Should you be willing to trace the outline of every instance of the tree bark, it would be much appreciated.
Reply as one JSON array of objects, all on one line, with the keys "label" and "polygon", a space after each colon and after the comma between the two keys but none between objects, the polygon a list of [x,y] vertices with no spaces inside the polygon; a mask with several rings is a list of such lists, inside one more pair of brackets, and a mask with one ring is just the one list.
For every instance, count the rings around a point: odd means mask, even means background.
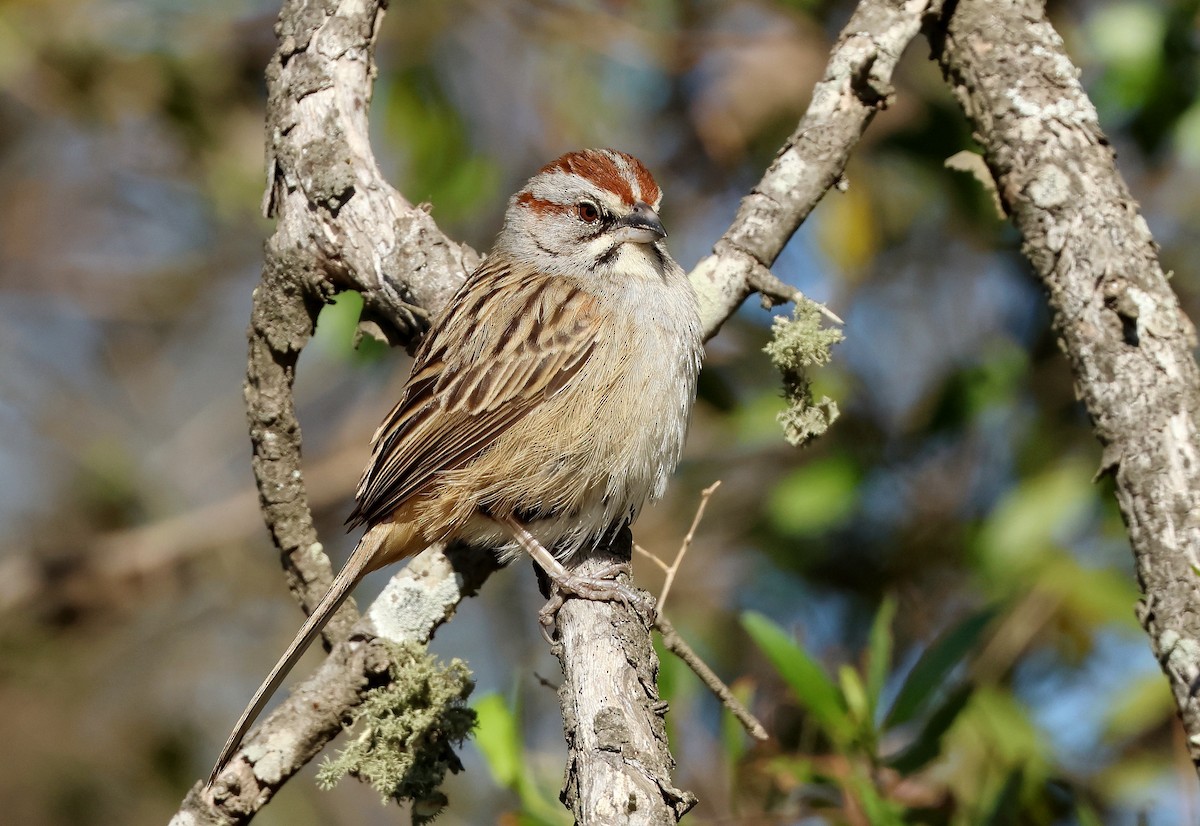
[{"label": "tree bark", "polygon": [[351,631],[333,647],[319,670],[298,684],[284,701],[250,732],[223,778],[236,773],[235,779],[206,789],[201,782],[192,787],[171,822],[172,826],[230,826],[249,822],[286,782],[320,752],[342,729],[349,711],[361,704],[367,691],[388,684],[390,660],[381,641],[427,643],[438,628],[451,617],[462,598],[474,594],[498,567],[493,555],[459,548],[444,551],[436,545],[411,560],[393,579]]},{"label": "tree bark", "polygon": [[[311,611],[331,583],[331,567],[318,542],[305,494],[301,463],[301,434],[292,396],[295,363],[314,328],[321,305],[340,290],[355,289],[364,297],[364,318],[395,343],[411,343],[421,334],[427,316],[441,307],[480,260],[477,253],[444,237],[426,210],[411,205],[382,177],[371,151],[367,118],[375,69],[372,54],[385,3],[380,0],[285,0],[276,28],[279,46],[267,70],[265,214],[278,220],[266,247],[262,281],[255,293],[249,336],[249,353],[245,394],[253,452],[253,466],[265,521],[279,550],[292,591],[306,612]],[[357,616],[349,605],[329,625],[324,636],[331,643],[344,637]]]},{"label": "tree bark", "polygon": [[1119,507],[1127,525],[1143,597],[1136,611],[1174,694],[1194,765],[1200,770],[1200,590],[1200,373],[1193,355],[1197,333],[1171,290],[1146,223],[1115,166],[1115,159],[1061,40],[1036,0],[962,0],[948,3],[926,28],[934,53],[975,130],[1003,206],[1023,236],[1023,250],[1047,290],[1060,345],[1072,365],[1078,394],[1090,414],[1103,451],[1100,472],[1113,475]]},{"label": "tree bark", "polygon": [[[675,764],[669,748],[663,718],[668,707],[660,700],[657,687],[658,659],[651,643],[652,619],[635,606],[569,598],[557,614],[558,636],[553,646],[565,676],[559,691],[568,755],[564,784],[560,797],[581,825],[618,824],[633,826],[671,826],[698,802],[694,794],[675,788],[670,777]],[[603,554],[590,554],[572,570],[579,575],[592,576],[614,563],[629,562],[633,538],[627,528]]]}]

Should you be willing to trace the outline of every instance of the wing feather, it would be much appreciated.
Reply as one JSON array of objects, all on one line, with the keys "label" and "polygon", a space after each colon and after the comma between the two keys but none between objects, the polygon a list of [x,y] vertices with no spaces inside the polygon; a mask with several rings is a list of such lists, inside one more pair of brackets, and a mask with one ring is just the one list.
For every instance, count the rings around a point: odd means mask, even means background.
[{"label": "wing feather", "polygon": [[[357,504],[347,524],[375,524],[387,518],[405,501],[427,489],[439,473],[460,467],[490,447],[500,436],[544,400],[560,390],[585,365],[601,338],[597,299],[568,280],[529,272],[516,272],[489,261],[451,301],[420,350],[401,398],[374,434],[372,458],[356,491]],[[480,293],[489,295],[487,323],[479,323]]]}]

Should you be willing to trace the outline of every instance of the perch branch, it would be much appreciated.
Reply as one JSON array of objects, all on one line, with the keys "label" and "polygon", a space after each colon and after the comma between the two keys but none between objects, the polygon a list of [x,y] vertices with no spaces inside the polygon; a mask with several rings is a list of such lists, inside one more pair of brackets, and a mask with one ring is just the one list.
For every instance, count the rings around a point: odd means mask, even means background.
[{"label": "perch branch", "polygon": [[[695,796],[674,786],[670,777],[675,764],[667,740],[663,718],[667,706],[659,698],[657,684],[658,660],[651,643],[649,617],[633,605],[567,598],[555,616],[556,642],[552,647],[562,666],[564,680],[559,690],[568,754],[565,781],[560,797],[581,825],[622,824],[653,826],[675,823],[697,802]],[[627,528],[609,547],[576,561],[572,573],[593,577],[615,563],[628,563],[633,539]]]}]

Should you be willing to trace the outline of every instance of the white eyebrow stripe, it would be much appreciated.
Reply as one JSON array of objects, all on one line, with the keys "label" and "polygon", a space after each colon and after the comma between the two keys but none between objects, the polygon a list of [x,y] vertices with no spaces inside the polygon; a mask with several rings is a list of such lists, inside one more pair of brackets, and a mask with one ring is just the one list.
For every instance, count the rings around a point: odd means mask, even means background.
[{"label": "white eyebrow stripe", "polygon": [[561,201],[564,194],[572,189],[585,188],[591,197],[599,197],[600,189],[594,182],[576,173],[557,170],[548,174],[544,173],[531,181],[530,191],[537,197],[552,200]]},{"label": "white eyebrow stripe", "polygon": [[[583,195],[599,204],[619,209],[622,202],[620,197],[578,173],[556,170],[550,173],[543,173],[531,181],[528,190],[535,198],[561,204],[571,200],[566,198],[568,192],[577,192],[571,197],[578,197],[578,190],[584,190]],[[634,175],[628,174],[623,176],[635,193],[635,201],[641,198]]]}]

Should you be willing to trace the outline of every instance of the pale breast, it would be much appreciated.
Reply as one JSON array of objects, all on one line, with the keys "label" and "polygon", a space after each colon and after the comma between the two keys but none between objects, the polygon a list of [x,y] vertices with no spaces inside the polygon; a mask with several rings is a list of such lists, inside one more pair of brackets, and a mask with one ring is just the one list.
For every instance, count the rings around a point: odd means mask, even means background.
[{"label": "pale breast", "polygon": [[693,402],[702,349],[695,296],[682,272],[676,269],[661,281],[633,285],[616,299],[626,305],[621,315],[627,318],[618,360],[622,363],[612,395],[621,402],[613,405],[611,430],[606,439],[610,453],[623,457],[613,465],[624,468],[624,475],[611,477],[606,484],[606,496],[622,501],[625,507],[637,511],[647,498],[660,498],[681,456]]},{"label": "pale breast", "polygon": [[[695,297],[681,271],[665,279],[601,296],[610,323],[587,362],[565,387],[505,434],[490,453],[471,468],[477,483],[487,476],[491,482],[476,487],[478,509],[492,513],[511,513],[525,523],[536,538],[563,559],[596,542],[611,528],[635,517],[647,500],[661,497],[681,455],[695,391],[702,350]],[[471,520],[478,532],[493,532],[478,520]]]}]

